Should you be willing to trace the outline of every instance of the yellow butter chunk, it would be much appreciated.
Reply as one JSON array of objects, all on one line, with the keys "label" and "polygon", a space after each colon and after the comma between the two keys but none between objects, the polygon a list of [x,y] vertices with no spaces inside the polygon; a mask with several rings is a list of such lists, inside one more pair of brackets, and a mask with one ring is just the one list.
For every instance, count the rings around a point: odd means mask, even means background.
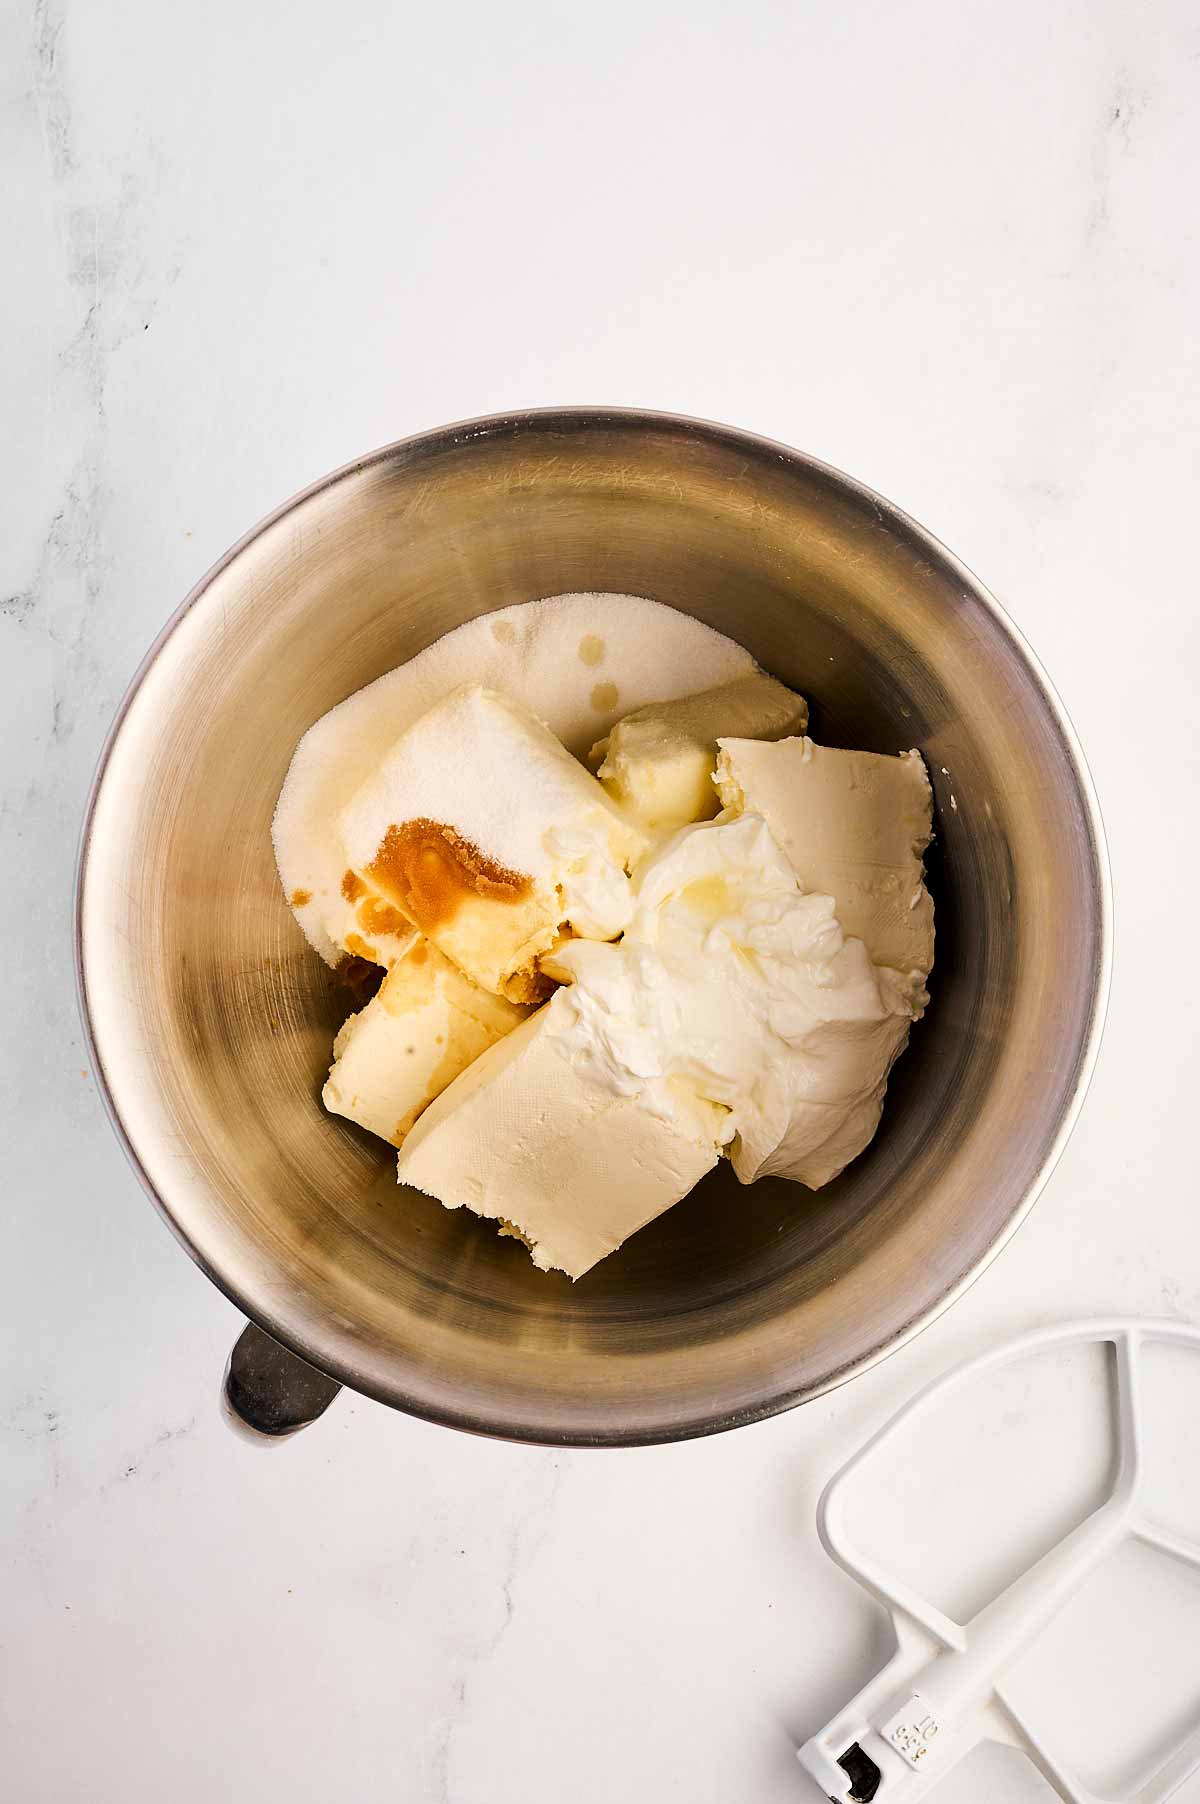
[{"label": "yellow butter chunk", "polygon": [[347,1019],[334,1042],[334,1061],[322,1094],[325,1107],[399,1146],[424,1109],[470,1064],[523,1020],[527,1011],[478,987],[426,940],[418,937],[405,955],[391,967],[380,990],[365,1009]]}]

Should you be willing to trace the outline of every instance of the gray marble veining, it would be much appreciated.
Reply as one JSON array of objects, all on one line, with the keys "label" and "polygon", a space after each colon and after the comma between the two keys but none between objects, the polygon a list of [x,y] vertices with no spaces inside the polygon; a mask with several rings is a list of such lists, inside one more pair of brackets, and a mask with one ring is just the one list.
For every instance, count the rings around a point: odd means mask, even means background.
[{"label": "gray marble veining", "polygon": [[[821,1479],[921,1379],[1006,1332],[1098,1309],[1200,1315],[1190,1072],[1199,992],[1181,923],[1197,884],[1194,541],[1200,247],[1192,224],[1200,115],[1200,24],[1183,1],[927,9],[783,8],[442,9],[151,5],[151,0],[15,0],[0,16],[0,141],[6,166],[0,565],[0,901],[7,945],[0,1480],[6,1670],[0,1712],[7,1789],[21,1804],[422,1799],[467,1803],[800,1797],[791,1751],[877,1664],[869,1611],[824,1561],[811,1527]],[[775,434],[852,470],[925,520],[996,588],[1055,676],[1092,758],[1115,858],[1119,942],[1110,1029],[1084,1120],[1049,1190],[1012,1247],[949,1318],[875,1374],[800,1413],[715,1442],[628,1454],[563,1456],[468,1440],[343,1396],[313,1431],[265,1451],[230,1435],[217,1409],[218,1376],[238,1321],[162,1230],[111,1140],[81,1048],[70,965],[71,882],[79,814],[106,725],[141,652],[203,569],[264,511],[327,468],[406,431],[505,406],[587,400],[679,408]]]}]

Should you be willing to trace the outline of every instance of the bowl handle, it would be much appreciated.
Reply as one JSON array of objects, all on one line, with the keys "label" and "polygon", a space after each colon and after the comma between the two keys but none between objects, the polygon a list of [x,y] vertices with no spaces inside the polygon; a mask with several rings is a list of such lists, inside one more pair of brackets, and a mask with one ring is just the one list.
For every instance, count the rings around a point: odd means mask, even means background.
[{"label": "bowl handle", "polygon": [[246,1326],[232,1350],[224,1378],[224,1402],[234,1426],[247,1428],[259,1435],[276,1438],[287,1436],[319,1419],[341,1389],[341,1385],[281,1345],[252,1323]]}]

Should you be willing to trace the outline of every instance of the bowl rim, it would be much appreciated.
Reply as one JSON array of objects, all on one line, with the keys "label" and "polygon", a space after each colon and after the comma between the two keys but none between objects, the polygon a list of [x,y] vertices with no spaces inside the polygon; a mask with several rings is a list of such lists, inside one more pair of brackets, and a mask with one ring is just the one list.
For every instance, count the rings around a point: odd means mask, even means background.
[{"label": "bowl rim", "polygon": [[[1036,653],[996,597],[961,559],[903,509],[834,465],[773,439],[716,421],[666,411],[598,405],[541,407],[489,414],[408,435],[355,458],[299,490],[253,525],[204,573],[167,619],[134,671],[104,739],[82,815],[75,870],[72,936],[77,997],[87,1053],[106,1114],[133,1172],[168,1228],[201,1271],[240,1312],[286,1348],[352,1390],[419,1419],[490,1438],[550,1447],[659,1445],[704,1437],[766,1419],[826,1394],[871,1369],[922,1333],[959,1299],[1006,1246],[1033,1208],[1057,1165],[1077,1122],[1097,1062],[1110,996],[1113,948],[1113,892],[1108,844],[1095,785],[1072,720]],[[975,1261],[930,1303],[863,1353],[814,1383],[780,1385],[748,1406],[720,1409],[650,1428],[587,1430],[488,1419],[474,1409],[434,1408],[402,1387],[374,1383],[347,1360],[327,1357],[325,1350],[240,1291],[189,1237],[150,1177],[117,1103],[100,1047],[88,989],[84,918],[92,839],[99,803],[113,755],[134,701],[169,639],[218,578],[261,536],[322,492],[398,457],[425,456],[480,440],[558,426],[565,430],[606,427],[668,429],[732,450],[763,455],[822,479],[875,510],[879,519],[934,556],[982,605],[1022,658],[1057,728],[1077,783],[1093,848],[1099,929],[1092,962],[1092,1002],[1072,1090],[1045,1158],[1017,1204]]]}]

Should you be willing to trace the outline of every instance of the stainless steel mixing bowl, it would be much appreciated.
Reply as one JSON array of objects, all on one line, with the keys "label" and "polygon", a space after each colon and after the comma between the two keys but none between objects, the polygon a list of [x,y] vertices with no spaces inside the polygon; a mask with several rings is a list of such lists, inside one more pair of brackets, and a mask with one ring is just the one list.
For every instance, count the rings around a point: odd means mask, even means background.
[{"label": "stainless steel mixing bowl", "polygon": [[[256,529],[198,585],[145,660],[106,748],[85,831],[78,912],[82,991],[98,1073],[129,1155],[175,1233],[214,1281],[268,1332],[324,1371],[384,1402],[457,1427],[555,1443],[637,1443],[730,1428],[811,1397],[877,1361],[949,1305],[1016,1229],[1058,1156],[1080,1102],[1099,1038],[1109,959],[1107,863],[1093,793],[1068,721],[1032,657],[980,583],[918,525],[860,485],[798,453],[729,429],[668,416],[584,409],[488,419],[402,441],[317,484]],[[396,1186],[389,1150],[323,1113],[317,1096],[348,996],[303,941],[278,889],[268,826],[295,742],[322,712],[467,618],[568,589],[648,594],[722,629],[812,702],[814,736],[832,744],[924,751],[937,793],[937,953],[932,1006],[895,1073],[877,1141],[841,1178],[817,1194],[773,1179],[743,1190],[725,1169],[577,1284],[535,1271],[523,1250],[471,1217]]]}]

